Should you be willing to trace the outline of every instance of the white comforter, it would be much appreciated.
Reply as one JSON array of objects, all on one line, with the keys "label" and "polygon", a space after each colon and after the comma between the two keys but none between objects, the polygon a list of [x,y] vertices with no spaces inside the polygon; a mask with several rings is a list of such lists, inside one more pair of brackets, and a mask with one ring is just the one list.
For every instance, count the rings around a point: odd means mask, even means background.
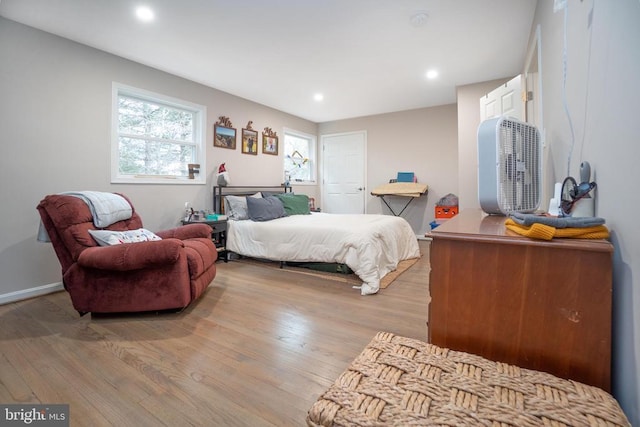
[{"label": "white comforter", "polygon": [[366,295],[378,292],[381,278],[397,268],[399,261],[419,257],[420,253],[416,235],[406,220],[400,217],[381,215],[356,215],[313,213],[309,215],[294,215],[264,222],[244,221],[229,221],[228,225],[226,246],[227,250],[250,257],[280,261],[343,263],[349,266],[362,281],[361,294]]}]

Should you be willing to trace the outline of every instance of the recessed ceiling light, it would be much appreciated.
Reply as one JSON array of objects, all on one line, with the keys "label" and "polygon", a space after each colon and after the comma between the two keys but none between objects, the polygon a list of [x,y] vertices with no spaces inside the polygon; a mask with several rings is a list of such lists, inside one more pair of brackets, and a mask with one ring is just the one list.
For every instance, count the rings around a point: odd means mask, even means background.
[{"label": "recessed ceiling light", "polygon": [[433,79],[437,77],[438,76],[438,72],[435,70],[429,70],[428,72],[427,70],[426,77],[429,79]]},{"label": "recessed ceiling light", "polygon": [[144,6],[139,6],[136,10],[136,15],[138,19],[144,22],[149,22],[153,20],[154,18],[154,14],[152,10],[148,7]]},{"label": "recessed ceiling light", "polygon": [[324,98],[323,94],[321,93],[315,93],[313,97],[315,101],[319,102],[323,100]]}]

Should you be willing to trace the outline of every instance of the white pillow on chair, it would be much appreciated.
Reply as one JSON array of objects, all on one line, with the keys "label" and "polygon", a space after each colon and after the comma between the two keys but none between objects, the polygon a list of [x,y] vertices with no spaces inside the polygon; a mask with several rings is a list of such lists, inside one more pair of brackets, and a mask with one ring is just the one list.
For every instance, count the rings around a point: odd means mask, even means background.
[{"label": "white pillow on chair", "polygon": [[107,246],[130,243],[161,240],[161,238],[152,232],[143,228],[135,230],[122,231],[100,230],[88,230],[90,234],[100,246]]}]

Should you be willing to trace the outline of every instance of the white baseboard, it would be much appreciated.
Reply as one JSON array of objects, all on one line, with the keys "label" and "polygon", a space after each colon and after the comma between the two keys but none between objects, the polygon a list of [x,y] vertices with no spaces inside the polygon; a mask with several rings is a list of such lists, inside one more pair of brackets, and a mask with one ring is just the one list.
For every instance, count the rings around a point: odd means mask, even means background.
[{"label": "white baseboard", "polygon": [[16,291],[4,294],[0,294],[0,305],[6,304],[31,298],[35,297],[60,291],[64,289],[62,282],[57,282],[32,288]]}]

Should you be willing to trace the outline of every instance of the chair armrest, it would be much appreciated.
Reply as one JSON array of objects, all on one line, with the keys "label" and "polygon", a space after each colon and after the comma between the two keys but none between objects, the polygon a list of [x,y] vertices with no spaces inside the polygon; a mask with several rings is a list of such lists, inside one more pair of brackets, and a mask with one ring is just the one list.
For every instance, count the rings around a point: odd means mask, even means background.
[{"label": "chair armrest", "polygon": [[172,238],[183,240],[194,238],[211,238],[212,229],[208,224],[203,223],[201,224],[189,224],[171,229],[156,232],[157,235],[163,239]]},{"label": "chair armrest", "polygon": [[83,251],[78,258],[78,264],[83,267],[106,270],[125,271],[140,269],[161,265],[172,264],[177,261],[184,247],[183,242],[177,239],[164,239],[164,240],[129,243],[111,246],[101,246],[88,248]]}]

